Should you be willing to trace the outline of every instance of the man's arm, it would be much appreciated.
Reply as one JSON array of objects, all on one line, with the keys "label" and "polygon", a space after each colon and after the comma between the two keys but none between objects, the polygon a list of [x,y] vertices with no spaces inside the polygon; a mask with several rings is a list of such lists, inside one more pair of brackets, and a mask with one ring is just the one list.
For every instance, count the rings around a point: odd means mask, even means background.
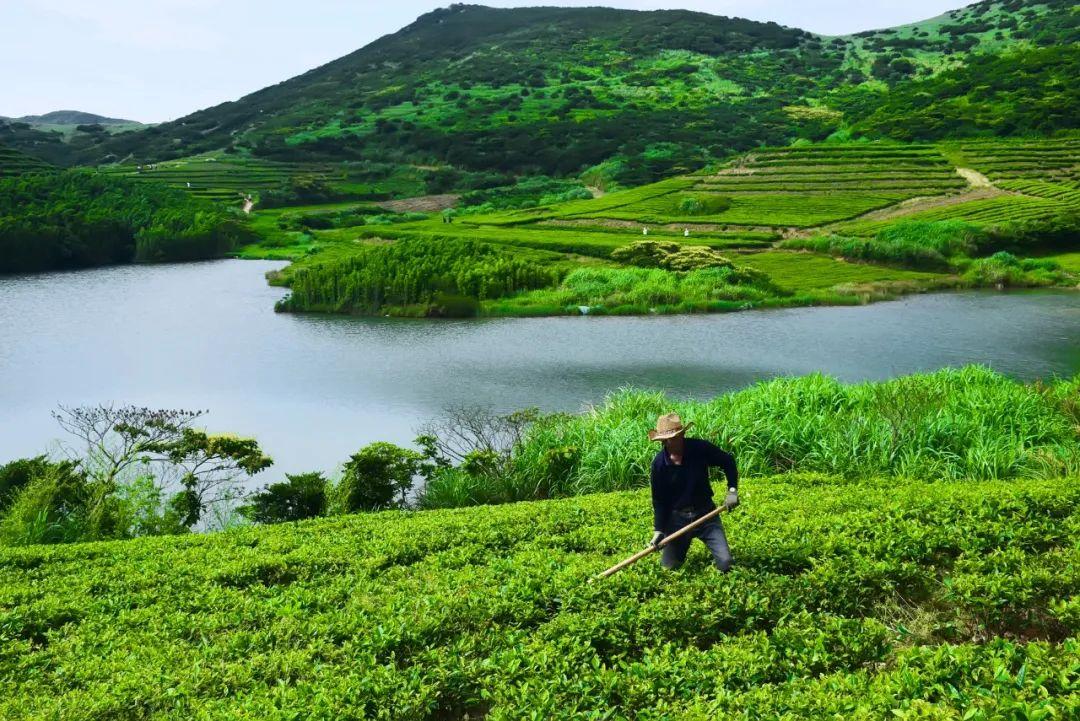
[{"label": "man's arm", "polygon": [[727,489],[737,489],[739,479],[737,465],[734,456],[723,450],[711,442],[706,441],[707,445],[707,464],[710,466],[719,466],[723,471],[727,480]]},{"label": "man's arm", "polygon": [[651,475],[650,480],[652,500],[654,515],[654,531],[664,533],[667,520],[670,514],[669,502],[662,488],[660,475],[655,462],[654,462],[651,468]]}]

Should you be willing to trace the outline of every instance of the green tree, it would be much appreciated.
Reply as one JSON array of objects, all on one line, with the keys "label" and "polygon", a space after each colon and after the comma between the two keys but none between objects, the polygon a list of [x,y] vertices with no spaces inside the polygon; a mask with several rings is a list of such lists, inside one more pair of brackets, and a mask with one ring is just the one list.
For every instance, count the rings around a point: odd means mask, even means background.
[{"label": "green tree", "polygon": [[286,474],[286,481],[270,484],[249,498],[249,503],[241,509],[242,513],[254,522],[268,524],[303,520],[323,515],[327,504],[327,480],[320,471],[293,475]]},{"label": "green tree", "polygon": [[415,477],[421,473],[424,457],[421,453],[384,442],[376,442],[365,447],[351,457],[344,467],[343,474],[337,488],[338,502],[345,512],[355,512],[407,506],[407,493],[412,487]]}]

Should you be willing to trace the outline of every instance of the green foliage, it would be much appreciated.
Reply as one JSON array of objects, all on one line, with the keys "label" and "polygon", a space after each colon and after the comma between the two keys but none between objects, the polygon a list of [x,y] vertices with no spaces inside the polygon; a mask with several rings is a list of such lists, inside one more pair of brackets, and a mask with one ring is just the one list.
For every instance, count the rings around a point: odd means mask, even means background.
[{"label": "green foliage", "polygon": [[66,171],[0,179],[0,273],[36,271],[138,261],[187,260],[217,256],[251,239],[250,232],[227,212],[208,203],[193,199],[180,192],[159,186],[132,183],[90,171]]},{"label": "green foliage", "polygon": [[[415,195],[510,185],[514,176],[589,177],[589,184],[605,188],[645,184],[723,160],[732,153],[802,141],[820,141],[851,129],[875,137],[958,137],[982,134],[1009,135],[1074,128],[1077,16],[1065,0],[1045,0],[1021,6],[975,6],[947,19],[829,39],[780,25],[681,11],[662,11],[649,15],[605,8],[518,8],[510,10],[459,5],[425,15],[402,30],[335,61],[232,102],[134,132],[110,134],[90,125],[69,136],[0,120],[0,142],[60,165],[113,163],[122,158],[140,163],[212,156],[219,163],[254,167],[239,191],[260,194],[268,202],[373,196],[382,193]],[[192,192],[237,202],[237,187],[208,171],[188,178]],[[283,189],[282,175],[327,182],[332,192],[293,192]]]},{"label": "green foliage", "polygon": [[319,472],[298,474],[286,474],[286,481],[270,484],[248,498],[245,506],[241,509],[245,516],[257,523],[268,524],[303,520],[323,515],[327,506],[327,479]]},{"label": "green foliage", "polygon": [[613,251],[611,257],[616,261],[645,268],[661,268],[672,271],[685,272],[710,268],[720,268],[732,271],[727,277],[726,283],[737,284],[756,282],[760,285],[766,285],[768,281],[767,277],[760,273],[754,276],[750,270],[736,270],[732,262],[716,250],[705,246],[683,245],[672,242],[651,240],[636,242]]},{"label": "green foliage", "polygon": [[102,484],[89,482],[85,475],[72,462],[46,464],[42,472],[34,475],[14,495],[0,521],[0,545],[20,545],[69,542],[79,540],[91,540],[111,536],[116,507],[104,497]]},{"label": "green foliage", "polygon": [[[1080,97],[1070,80],[1080,74],[1080,46],[1072,44],[1045,48],[1019,48],[1007,53],[971,55],[963,65],[930,78],[917,80],[895,86],[879,98],[867,115],[856,119],[855,127],[867,133],[906,141],[991,135],[1001,137],[1035,134],[1047,134],[1066,129],[1075,129],[1080,112]],[[840,104],[848,113],[855,113],[854,108]]]},{"label": "green foliage", "polygon": [[48,163],[43,162],[37,158],[17,150],[0,145],[0,177],[14,176],[34,172],[45,172],[51,169]]},{"label": "green foliage", "polygon": [[976,286],[1022,287],[1062,285],[1075,281],[1077,276],[1062,270],[1058,264],[1050,260],[1027,259],[1022,260],[1007,251],[1000,251],[989,257],[976,260],[970,264],[964,274],[965,280]]},{"label": "green foliage", "polygon": [[653,556],[600,583],[586,579],[642,547],[651,522],[648,494],[640,491],[489,508],[413,513],[387,512],[189,537],[65,547],[0,550],[0,675],[10,683],[0,698],[0,716],[11,721],[56,717],[72,721],[141,717],[238,719],[353,718],[392,719],[578,719],[620,715],[641,718],[874,719],[893,718],[1072,718],[1080,708],[1077,602],[1080,487],[1076,479],[936,482],[802,476],[744,482],[741,508],[723,519],[736,563],[730,575],[716,575],[702,546],[694,543],[684,570],[664,573]]},{"label": "green foliage", "polygon": [[4,512],[10,504],[17,493],[34,479],[42,475],[54,465],[46,456],[42,455],[31,458],[18,459],[0,466],[0,515]]},{"label": "green foliage", "polygon": [[501,297],[521,290],[551,285],[556,281],[556,275],[548,269],[536,267],[482,243],[458,239],[432,240],[418,238],[401,240],[389,245],[368,245],[341,262],[317,264],[299,270],[292,275],[290,283],[291,295],[279,304],[281,310],[325,310],[375,313],[388,306],[423,306],[422,312],[439,314],[449,307],[461,308],[461,302],[451,302],[450,296],[464,296],[477,300]]},{"label": "green foliage", "polygon": [[354,195],[334,188],[324,178],[308,176],[290,176],[282,188],[268,190],[260,193],[259,202],[262,207],[271,208],[299,205],[325,203],[352,199]]},{"label": "green foliage", "polygon": [[694,312],[713,312],[748,308],[784,294],[771,284],[765,274],[723,265],[684,272],[679,272],[656,268],[583,268],[570,272],[556,288],[531,291],[504,302],[494,301],[489,307],[490,313],[500,314],[502,308],[511,308],[518,313],[528,313],[530,308],[548,309],[544,313],[632,314]]},{"label": "green foliage", "polygon": [[191,426],[201,411],[159,410],[130,406],[101,405],[69,408],[62,406],[52,415],[82,447],[68,452],[79,461],[50,462],[41,457],[7,465],[0,477],[21,485],[5,514],[0,506],[0,543],[69,542],[186,532],[207,514],[232,505],[240,494],[235,483],[239,475],[252,475],[272,465],[272,460],[262,453],[256,441],[228,435],[212,435]]},{"label": "green foliage", "polygon": [[344,465],[342,476],[334,492],[338,509],[346,513],[375,510],[404,506],[415,478],[423,469],[424,456],[415,451],[384,442],[377,442],[366,446],[351,457]]},{"label": "green foliage", "polygon": [[477,316],[480,310],[480,304],[477,299],[467,296],[451,294],[443,292],[437,292],[433,297],[427,312],[428,317],[445,318],[469,318]]}]

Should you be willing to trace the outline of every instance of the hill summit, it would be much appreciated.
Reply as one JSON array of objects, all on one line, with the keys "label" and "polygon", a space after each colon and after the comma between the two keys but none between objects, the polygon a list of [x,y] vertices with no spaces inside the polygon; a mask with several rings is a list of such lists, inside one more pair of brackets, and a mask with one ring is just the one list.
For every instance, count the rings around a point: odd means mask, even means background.
[{"label": "hill summit", "polygon": [[117,125],[128,124],[138,124],[137,121],[123,119],[111,118],[87,112],[71,110],[59,110],[39,115],[30,115],[8,119],[17,122],[27,123],[32,125],[39,124],[73,125],[84,124]]}]

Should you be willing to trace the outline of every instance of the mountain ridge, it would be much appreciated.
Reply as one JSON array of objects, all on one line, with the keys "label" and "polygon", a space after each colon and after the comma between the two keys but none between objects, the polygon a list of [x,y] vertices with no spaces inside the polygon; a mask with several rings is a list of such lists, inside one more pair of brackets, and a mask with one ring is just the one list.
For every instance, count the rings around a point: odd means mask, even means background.
[{"label": "mountain ridge", "polygon": [[10,117],[0,116],[0,120],[33,124],[92,124],[109,125],[132,124],[145,125],[138,121],[108,117],[83,111],[71,110],[58,110],[38,115],[27,115],[19,117]]},{"label": "mountain ridge", "polygon": [[[984,1],[928,20],[890,29],[830,37],[778,25],[685,10],[640,11],[605,8],[497,8],[459,4],[426,13],[408,25],[336,60],[239,98],[135,133],[73,137],[61,146],[43,136],[22,139],[0,129],[0,141],[58,163],[152,162],[217,151],[288,161],[351,161],[370,164],[417,164],[457,168],[463,172],[566,175],[589,173],[627,185],[647,182],[764,144],[783,145],[801,138],[814,141],[852,130],[888,137],[896,122],[859,127],[895,91],[965,66],[981,52],[1015,51],[1077,42],[1076,16],[1065,1]],[[1018,133],[1046,131],[1027,120],[1004,123]],[[955,76],[952,82],[975,87],[975,81]],[[1027,97],[1013,102],[1021,109]]]}]

